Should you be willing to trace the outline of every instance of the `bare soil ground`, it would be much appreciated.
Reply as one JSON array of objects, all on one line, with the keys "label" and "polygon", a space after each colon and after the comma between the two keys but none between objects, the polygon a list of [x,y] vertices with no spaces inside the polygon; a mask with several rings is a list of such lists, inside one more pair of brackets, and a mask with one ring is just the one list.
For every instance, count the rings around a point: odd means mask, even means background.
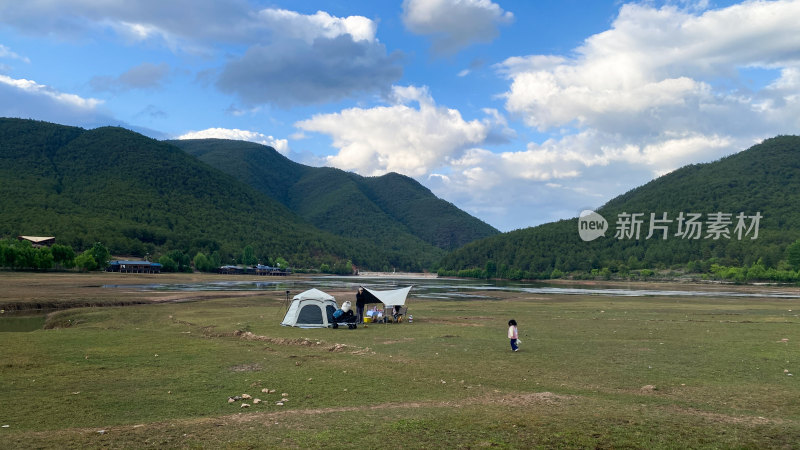
[{"label": "bare soil ground", "polygon": [[54,309],[62,307],[101,305],[118,305],[157,302],[173,302],[236,297],[265,296],[265,291],[176,291],[162,292],[144,291],[137,289],[103,289],[104,285],[128,285],[194,283],[220,281],[264,281],[264,277],[248,277],[237,275],[199,274],[125,274],[101,272],[87,273],[67,273],[0,272],[0,308],[7,310],[30,309]]}]

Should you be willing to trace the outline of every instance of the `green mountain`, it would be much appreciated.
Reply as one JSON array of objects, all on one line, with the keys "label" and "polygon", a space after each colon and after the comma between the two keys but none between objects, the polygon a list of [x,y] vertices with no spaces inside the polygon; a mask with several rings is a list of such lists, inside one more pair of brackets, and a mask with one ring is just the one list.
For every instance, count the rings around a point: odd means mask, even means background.
[{"label": "green mountain", "polygon": [[333,168],[315,168],[293,162],[270,147],[242,141],[207,139],[169,141],[176,146],[277,200],[318,228],[340,236],[370,240],[382,248],[407,248],[427,244],[446,250],[452,250],[475,240],[498,234],[497,230],[436,196],[429,190],[411,178],[393,173],[377,177],[365,177]]},{"label": "green mountain", "polygon": [[[360,267],[373,268],[395,267],[402,270],[420,270],[433,264],[443,253],[441,249],[418,240],[412,245],[401,240],[393,247],[378,246],[370,237],[340,236],[319,229],[264,192],[201,161],[169,143],[157,141],[121,128],[107,127],[90,130],[28,120],[0,118],[0,237],[23,235],[53,235],[60,242],[81,251],[99,240],[115,254],[139,256],[160,254],[177,249],[191,255],[197,252],[219,252],[223,262],[234,261],[245,246],[252,246],[256,257],[267,263],[281,256],[297,267],[318,267],[320,263],[333,264],[349,260]],[[262,180],[267,186],[272,181]]]},{"label": "green mountain", "polygon": [[[490,273],[512,277],[547,277],[555,269],[564,272],[608,268],[612,271],[642,268],[667,268],[675,265],[706,268],[712,263],[737,266],[750,265],[761,259],[766,267],[777,267],[783,258],[786,247],[800,236],[800,136],[781,136],[767,140],[746,150],[711,163],[688,165],[611,200],[597,211],[609,224],[604,236],[585,243],[578,233],[578,218],[556,222],[503,234],[471,243],[447,255],[440,264],[444,270],[489,269]],[[694,232],[687,234],[689,213],[699,214],[700,232],[698,239]],[[642,213],[639,238],[629,233],[634,213]],[[653,237],[648,238],[651,222],[650,213],[655,213]],[[746,228],[736,232],[740,213]],[[714,232],[716,228],[727,230],[727,235]],[[761,215],[756,228],[753,223],[756,215]],[[662,227],[667,227],[667,238],[663,239]],[[752,240],[757,229],[758,237]]]}]

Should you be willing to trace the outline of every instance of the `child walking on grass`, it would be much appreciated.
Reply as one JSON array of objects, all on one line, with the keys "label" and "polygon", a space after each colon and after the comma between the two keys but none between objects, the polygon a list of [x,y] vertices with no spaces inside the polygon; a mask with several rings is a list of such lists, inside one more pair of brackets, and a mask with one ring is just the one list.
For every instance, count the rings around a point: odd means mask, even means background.
[{"label": "child walking on grass", "polygon": [[519,350],[518,345],[519,341],[518,336],[517,322],[512,318],[508,323],[509,327],[508,330],[508,337],[510,340],[511,349],[515,352]]}]

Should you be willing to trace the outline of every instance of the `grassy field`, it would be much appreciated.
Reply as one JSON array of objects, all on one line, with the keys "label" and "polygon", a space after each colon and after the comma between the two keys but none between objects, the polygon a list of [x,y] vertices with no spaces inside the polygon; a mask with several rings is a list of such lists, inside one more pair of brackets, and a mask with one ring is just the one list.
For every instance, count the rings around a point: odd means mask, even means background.
[{"label": "grassy field", "polygon": [[[800,299],[564,296],[491,293],[495,300],[410,300],[414,323],[372,325],[355,330],[281,328],[284,298],[277,292],[151,293],[103,289],[99,285],[153,280],[114,274],[2,274],[1,305],[29,302],[124,306],[83,307],[51,312],[37,331],[0,333],[0,448],[306,448],[310,447],[415,448],[800,448]],[[505,325],[510,318],[518,320],[522,342],[520,353],[510,352]],[[158,282],[193,282],[209,275],[178,275],[155,278]],[[227,398],[246,394],[262,401],[241,400],[230,403]],[[352,292],[330,292],[338,298],[350,299]]]}]

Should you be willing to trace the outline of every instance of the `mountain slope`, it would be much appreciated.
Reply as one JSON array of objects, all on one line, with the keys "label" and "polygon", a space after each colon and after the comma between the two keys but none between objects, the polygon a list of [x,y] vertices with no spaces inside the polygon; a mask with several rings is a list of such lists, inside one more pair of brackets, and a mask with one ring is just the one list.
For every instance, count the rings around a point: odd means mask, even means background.
[{"label": "mountain slope", "polygon": [[57,236],[57,241],[81,250],[100,240],[114,253],[141,256],[177,249],[189,253],[219,251],[226,262],[236,257],[245,245],[253,246],[257,257],[267,261],[280,256],[301,267],[317,267],[320,262],[333,262],[350,259],[359,266],[379,268],[387,265],[409,270],[430,262],[439,255],[432,251],[418,253],[380,248],[369,242],[343,238],[317,229],[276,200],[172,146],[121,128],[106,127],[90,130],[20,119],[0,119],[0,236],[11,237],[22,234]]},{"label": "mountain slope", "polygon": [[276,199],[319,228],[341,236],[370,238],[380,245],[397,246],[399,242],[411,243],[418,240],[445,250],[457,248],[469,242],[499,233],[496,229],[440,199],[413,179],[393,173],[378,177],[365,177],[331,168],[315,168],[292,162],[269,147],[241,141],[209,140],[169,141],[175,145]]},{"label": "mountain slope", "polygon": [[[800,237],[800,136],[781,136],[767,140],[747,150],[711,163],[686,166],[612,199],[598,211],[608,222],[609,227],[604,236],[587,243],[579,238],[577,219],[565,220],[503,234],[470,244],[446,256],[441,264],[444,269],[451,270],[486,267],[487,262],[501,270],[544,276],[554,269],[565,271],[610,268],[664,267],[696,261],[707,262],[713,260],[726,265],[749,265],[761,258],[767,266],[775,266],[782,258],[786,246]],[[640,239],[615,238],[621,214],[643,213]],[[702,233],[697,240],[677,235],[680,212],[702,214]],[[749,217],[761,214],[758,239],[752,240],[753,231],[740,240],[734,231],[739,212]],[[728,228],[731,238],[722,237],[716,240],[709,236],[709,214],[719,213],[731,214]],[[650,212],[660,219],[667,212],[668,237],[665,241],[656,228],[655,238],[645,239],[649,232]],[[748,227],[753,220],[746,220]]]}]

